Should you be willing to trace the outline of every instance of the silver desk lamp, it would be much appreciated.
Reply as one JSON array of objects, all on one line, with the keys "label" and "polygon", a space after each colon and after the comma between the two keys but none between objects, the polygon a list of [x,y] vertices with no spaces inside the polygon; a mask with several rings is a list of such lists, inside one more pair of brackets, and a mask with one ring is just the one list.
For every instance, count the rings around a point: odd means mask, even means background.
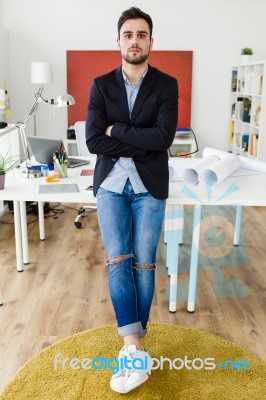
[{"label": "silver desk lamp", "polygon": [[[35,177],[39,175],[35,171],[31,171],[30,153],[27,142],[25,130],[27,124],[31,117],[36,114],[38,107],[38,103],[42,102],[53,105],[55,109],[75,104],[74,98],[70,95],[66,94],[59,96],[56,100],[52,99],[46,99],[42,96],[43,86],[40,86],[38,91],[35,95],[35,99],[34,103],[26,117],[23,123],[20,121],[15,124],[19,129],[23,150],[26,162],[26,170],[24,174],[25,177]],[[46,67],[42,70],[47,72],[46,76],[48,81],[49,76],[51,77],[50,73],[51,69],[47,64],[52,65],[48,63],[31,63],[34,64],[46,64]],[[43,78],[42,84],[45,83]]]}]

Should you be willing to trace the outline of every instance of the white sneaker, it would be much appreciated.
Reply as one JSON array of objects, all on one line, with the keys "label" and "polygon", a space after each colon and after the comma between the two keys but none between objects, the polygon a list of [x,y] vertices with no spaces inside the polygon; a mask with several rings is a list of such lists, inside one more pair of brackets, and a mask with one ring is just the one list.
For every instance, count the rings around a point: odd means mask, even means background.
[{"label": "white sneaker", "polygon": [[[110,382],[110,386],[112,390],[117,392],[120,393],[126,393],[125,390],[124,380],[125,381],[126,370],[125,368],[118,371],[118,372],[112,375]],[[125,355],[126,349],[125,345],[120,351],[118,357],[118,359],[123,358],[126,354]]]},{"label": "white sneaker", "polygon": [[127,393],[144,383],[149,377],[153,363],[153,362],[149,354],[144,350],[138,350],[135,345],[130,345],[125,351],[125,355],[129,359],[131,359],[131,369],[126,369],[124,380],[124,393]]}]

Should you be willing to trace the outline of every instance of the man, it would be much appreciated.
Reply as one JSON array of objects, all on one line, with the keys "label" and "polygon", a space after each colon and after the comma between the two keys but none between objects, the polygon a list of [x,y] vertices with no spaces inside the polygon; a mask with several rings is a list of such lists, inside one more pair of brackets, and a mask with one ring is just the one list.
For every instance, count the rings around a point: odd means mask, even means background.
[{"label": "man", "polygon": [[98,155],[94,175],[94,193],[97,197],[97,204],[99,225],[107,256],[109,288],[118,326],[118,334],[123,337],[124,345],[119,354],[119,359],[125,356],[130,360],[149,360],[148,367],[140,369],[136,368],[125,368],[112,376],[110,384],[111,388],[120,393],[126,393],[148,380],[151,364],[151,358],[141,345],[141,340],[145,335],[154,291],[155,277],[155,257],[164,217],[165,201],[168,195],[168,150],[174,139],[177,124],[178,90],[176,79],[159,71],[148,64],[148,57],[153,43],[152,34],[153,24],[150,16],[137,8],[133,7],[123,12],[118,22],[118,37],[117,41],[122,57],[122,66],[115,70],[94,80],[91,88],[86,126],[86,140],[89,151]]}]

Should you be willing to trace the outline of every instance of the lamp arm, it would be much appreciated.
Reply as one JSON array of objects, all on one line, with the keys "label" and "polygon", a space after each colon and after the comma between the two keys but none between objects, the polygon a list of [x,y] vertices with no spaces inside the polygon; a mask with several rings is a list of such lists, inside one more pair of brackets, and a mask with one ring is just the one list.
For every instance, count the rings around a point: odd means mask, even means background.
[{"label": "lamp arm", "polygon": [[45,101],[42,97],[40,93],[36,93],[35,96],[36,99],[27,116],[26,117],[26,118],[23,124],[25,129],[28,122],[32,115],[36,112],[38,107],[38,103],[42,101]]},{"label": "lamp arm", "polygon": [[34,113],[37,111],[38,105],[41,101],[43,101],[49,104],[54,105],[54,110],[55,112],[55,107],[60,107],[67,106],[75,104],[75,102],[74,98],[70,95],[65,95],[59,96],[57,100],[51,99],[46,99],[42,97],[42,88],[41,86],[39,90],[35,95],[35,99],[34,103],[26,117],[23,123],[21,120],[14,125],[19,129],[19,131],[23,148],[23,152],[25,157],[27,170],[28,169],[29,170],[31,166],[30,155],[29,148],[28,148],[26,136],[25,129],[28,122]]},{"label": "lamp arm", "polygon": [[18,127],[21,140],[26,164],[26,168],[29,170],[31,169],[31,165],[30,154],[29,149],[27,143],[25,131],[25,125],[23,124],[19,124],[19,123],[15,125]]}]

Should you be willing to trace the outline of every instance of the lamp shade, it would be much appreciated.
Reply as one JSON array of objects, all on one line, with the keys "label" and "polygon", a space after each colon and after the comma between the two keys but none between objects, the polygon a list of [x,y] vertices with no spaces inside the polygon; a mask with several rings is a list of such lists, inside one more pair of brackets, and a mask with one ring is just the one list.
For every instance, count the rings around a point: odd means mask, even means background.
[{"label": "lamp shade", "polygon": [[58,97],[55,103],[57,108],[73,105],[75,104],[75,100],[74,99],[71,95],[67,94],[65,94]]},{"label": "lamp shade", "polygon": [[53,79],[52,78],[52,64],[48,62],[32,62],[31,65],[31,83],[44,85],[45,84],[52,83]]}]

